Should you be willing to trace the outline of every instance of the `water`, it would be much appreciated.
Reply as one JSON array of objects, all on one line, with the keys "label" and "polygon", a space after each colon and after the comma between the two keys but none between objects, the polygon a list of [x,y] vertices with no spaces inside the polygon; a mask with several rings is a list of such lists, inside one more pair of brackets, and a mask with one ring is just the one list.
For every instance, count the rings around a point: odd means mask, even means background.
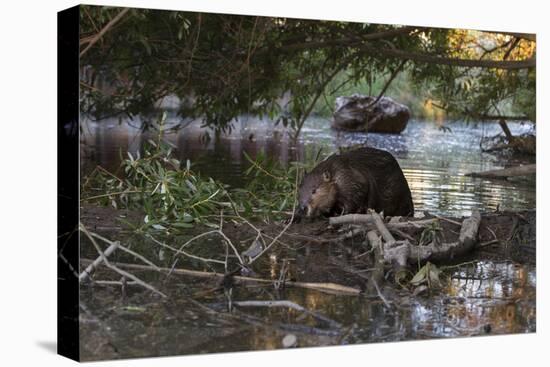
[{"label": "water", "polygon": [[[289,309],[240,308],[233,314],[228,314],[226,299],[215,282],[175,275],[166,283],[156,274],[132,272],[169,294],[169,299],[160,299],[138,287],[129,287],[124,297],[118,287],[83,287],[81,291],[81,356],[85,360],[259,350],[281,349],[284,336],[290,333],[296,335],[299,347],[429,339],[449,337],[464,337],[536,332],[536,277],[534,267],[506,262],[482,262],[451,272],[451,279],[444,290],[428,295],[414,297],[408,292],[400,293],[398,305],[389,309],[376,297],[332,295],[311,290],[289,288],[276,292],[271,286],[243,285],[234,288],[232,297],[234,301],[283,299],[291,301],[340,323],[342,327],[337,332],[310,317]],[[106,278],[100,269],[95,276],[100,279]],[[291,329],[288,325],[299,325],[301,329]],[[194,302],[210,307],[208,311]]]},{"label": "water", "polygon": [[[380,298],[373,294],[354,296],[329,294],[310,289],[290,288],[275,290],[272,285],[240,284],[233,288],[231,300],[289,300],[342,324],[338,331],[308,315],[284,308],[239,308],[233,313],[227,313],[227,298],[217,281],[172,274],[167,280],[166,275],[150,272],[131,271],[170,296],[165,300],[137,286],[127,286],[124,293],[119,286],[82,286],[81,291],[81,355],[84,360],[272,349],[281,348],[284,336],[290,333],[296,335],[299,347],[535,332],[536,328],[536,269],[534,265],[516,263],[506,259],[476,255],[476,259],[447,270],[442,290],[415,296],[410,292],[385,286],[382,291],[392,303],[391,308],[386,307]],[[497,208],[524,209],[536,207],[534,180],[493,181],[463,176],[469,172],[500,168],[510,164],[525,163],[528,159],[514,161],[480,152],[480,138],[501,132],[497,124],[448,124],[453,132],[445,132],[432,123],[412,121],[401,135],[341,133],[330,130],[328,120],[309,119],[299,144],[294,145],[282,128],[273,128],[267,121],[243,118],[229,135],[215,136],[212,131],[208,140],[197,122],[183,130],[166,136],[177,148],[177,154],[182,161],[190,159],[198,171],[237,187],[245,183],[242,173],[248,166],[243,151],[254,157],[260,150],[284,163],[297,159],[302,160],[313,159],[320,147],[325,155],[343,146],[361,143],[390,151],[398,160],[410,185],[416,210],[455,216],[468,215],[473,209],[492,210]],[[289,259],[292,273],[297,280],[342,282],[350,275],[342,271],[349,258],[345,250],[337,246],[303,246],[293,249],[278,246],[271,257],[262,258],[255,266],[262,278],[276,278],[283,259]],[[116,119],[97,124],[89,122],[84,130],[81,160],[84,173],[97,164],[114,171],[127,150],[136,154],[147,137],[137,129],[118,124]],[[135,248],[144,245],[154,253],[155,246],[137,235],[129,236],[114,231],[103,235]],[[119,280],[120,276],[101,268],[94,275],[95,279]],[[216,252],[222,244],[209,239],[194,246]],[[83,241],[82,256],[92,258],[98,255]],[[513,134],[529,130],[527,125],[509,124]],[[183,260],[177,266],[212,271]],[[116,252],[111,261],[133,261]]]},{"label": "water", "polygon": [[[202,175],[213,177],[234,186],[241,186],[245,183],[243,173],[249,166],[243,152],[254,158],[260,150],[284,163],[294,160],[311,160],[322,147],[321,155],[327,155],[341,147],[366,143],[371,146],[390,151],[397,159],[403,170],[411,189],[416,211],[421,212],[426,210],[436,214],[455,216],[468,216],[473,209],[487,210],[536,208],[536,193],[534,180],[515,180],[511,182],[503,180],[490,180],[463,176],[467,173],[501,168],[520,163],[532,163],[532,159],[512,160],[481,152],[480,139],[500,133],[500,128],[497,123],[468,124],[461,122],[446,124],[452,131],[447,133],[432,122],[411,121],[401,135],[380,134],[346,133],[330,130],[329,121],[313,118],[308,121],[303,131],[301,140],[295,145],[281,127],[274,128],[270,122],[250,117],[243,117],[234,123],[235,129],[229,134],[216,137],[212,131],[201,129],[198,122],[192,123],[186,128],[177,133],[167,134],[166,138],[177,146],[177,153],[180,160],[190,160]],[[115,171],[120,161],[120,152],[138,152],[147,138],[138,129],[119,124],[118,120],[114,119],[99,123],[88,122],[83,138],[85,149],[82,155],[84,170],[88,165],[98,164]],[[513,134],[529,131],[532,127],[511,122],[509,126]],[[209,135],[209,139],[205,139],[205,130]],[[133,122],[139,126],[140,121]]]}]

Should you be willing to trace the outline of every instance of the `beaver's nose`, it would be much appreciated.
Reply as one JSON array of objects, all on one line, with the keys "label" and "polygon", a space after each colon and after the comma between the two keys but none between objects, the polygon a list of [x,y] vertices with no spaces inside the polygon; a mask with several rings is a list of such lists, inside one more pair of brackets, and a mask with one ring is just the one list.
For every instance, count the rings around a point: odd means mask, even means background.
[{"label": "beaver's nose", "polygon": [[295,210],[294,213],[294,218],[293,222],[296,223],[300,222],[301,220],[305,215],[305,206],[301,205],[298,205]]}]

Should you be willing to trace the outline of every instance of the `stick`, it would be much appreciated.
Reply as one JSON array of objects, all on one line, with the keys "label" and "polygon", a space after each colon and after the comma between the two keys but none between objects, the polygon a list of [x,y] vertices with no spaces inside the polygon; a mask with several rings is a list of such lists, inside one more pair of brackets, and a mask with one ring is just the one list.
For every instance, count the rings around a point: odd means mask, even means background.
[{"label": "stick", "polygon": [[295,184],[294,197],[292,213],[292,215],[289,221],[285,226],[280,233],[276,235],[268,245],[255,257],[249,260],[248,265],[250,265],[254,262],[271,248],[294,222],[295,213],[296,211],[297,193],[298,181],[297,183],[298,175],[296,175],[296,180]]},{"label": "stick", "polygon": [[[347,214],[341,216],[329,218],[329,225],[358,224],[375,225],[374,217],[370,214]],[[388,228],[393,228],[400,229],[404,228],[415,227],[419,228],[427,226],[431,224],[439,218],[430,218],[421,220],[387,223],[384,225]]]},{"label": "stick", "polygon": [[389,231],[385,225],[381,217],[377,212],[371,211],[371,214],[374,220],[376,226],[379,232],[382,236],[385,242],[390,245],[396,242],[394,237],[393,236]]},{"label": "stick", "polygon": [[129,8],[124,8],[99,31],[89,43],[85,49],[81,52],[80,51],[79,57],[82,58],[85,53],[100,39],[101,39],[106,32],[124,16],[129,10]]},{"label": "stick", "polygon": [[365,107],[365,111],[377,104],[384,95],[386,91],[391,84],[392,82],[401,70],[408,60],[404,59],[392,73],[379,94],[376,99]]},{"label": "stick", "polygon": [[495,240],[492,240],[478,244],[477,247],[477,248],[481,248],[495,244],[499,243],[501,241],[497,239],[493,239]]},{"label": "stick", "polygon": [[332,327],[339,328],[343,325],[333,320],[315,312],[307,309],[300,305],[288,300],[269,300],[265,301],[259,300],[255,301],[237,301],[233,302],[233,305],[244,307],[281,307],[294,309],[300,312],[303,312],[310,315],[331,325]]},{"label": "stick", "polygon": [[105,258],[109,256],[118,248],[119,244],[120,243],[112,243],[104,252],[102,257],[102,255],[101,254],[79,275],[79,282],[81,282],[88,278],[88,277],[95,268],[100,265],[103,260],[103,256],[105,257]]},{"label": "stick", "polygon": [[440,216],[434,214],[433,216],[440,220],[445,221],[449,223],[454,224],[458,226],[462,226],[462,223]]},{"label": "stick", "polygon": [[139,285],[139,283],[132,281],[126,282],[124,283],[120,281],[104,280],[95,280],[94,283],[94,285],[107,285],[105,286],[114,285],[120,286],[127,285]]},{"label": "stick", "polygon": [[163,297],[167,297],[165,294],[159,291],[154,287],[143,281],[137,277],[132,274],[125,271],[110,263],[104,253],[96,242],[94,238],[88,231],[84,225],[80,222],[79,228],[90,240],[102,259],[104,263],[107,267],[123,276],[127,277],[135,281],[144,287],[158,294]]},{"label": "stick", "polygon": [[[141,255],[120,244],[120,242],[118,241],[112,241],[105,238],[100,235],[96,234],[97,233],[90,232],[90,234],[94,237],[99,239],[104,242],[105,242],[111,246],[115,245],[116,244],[119,249],[130,254],[135,257],[147,264],[153,267],[158,271],[158,266],[153,263],[152,262]],[[104,252],[107,253],[107,251]]]},{"label": "stick", "polygon": [[418,220],[412,221],[408,221],[393,223],[387,223],[386,226],[390,228],[404,229],[411,228],[422,228],[428,226],[432,224],[439,219],[437,218],[432,218],[428,219]]},{"label": "stick", "polygon": [[453,259],[454,257],[463,255],[473,249],[477,241],[477,236],[481,219],[480,211],[474,210],[471,217],[464,220],[460,231],[459,238],[457,242],[437,244],[432,243],[426,246],[411,246],[410,249],[409,262],[422,261],[431,260],[429,261],[446,260]]},{"label": "stick", "polygon": [[410,235],[397,228],[390,226],[388,226],[390,231],[397,235],[409,240],[411,242],[415,242],[415,239]]},{"label": "stick", "polygon": [[340,216],[329,218],[329,225],[355,224],[374,224],[374,219],[372,214],[348,214]]},{"label": "stick", "polygon": [[[313,289],[322,292],[340,295],[357,295],[361,293],[359,289],[334,283],[316,283],[292,281],[286,281],[285,285],[301,288]],[[180,268],[168,268],[160,267],[159,271],[168,273],[169,272],[185,275],[206,278],[217,278],[221,279],[225,277],[225,274],[200,271]],[[268,284],[273,284],[273,281],[268,279],[257,278],[241,276],[233,276],[233,279],[238,282],[250,282]],[[116,266],[130,269],[147,270],[155,270],[151,267],[146,265],[123,263],[115,263]],[[82,262],[90,262],[93,260],[85,259],[81,259]]]},{"label": "stick", "polygon": [[389,309],[391,309],[391,307],[387,300],[386,299],[381,292],[377,283],[375,279],[372,279],[372,283],[376,290],[379,297],[383,302],[385,306]]},{"label": "stick", "polygon": [[382,242],[375,230],[367,232],[367,239],[371,246],[374,252],[374,259],[375,271],[371,272],[371,277],[369,286],[372,292],[372,286],[376,292],[378,296],[389,310],[391,308],[389,302],[385,298],[381,292],[378,285],[378,281],[382,280],[384,275],[384,264],[383,259],[384,259]]},{"label": "stick", "polygon": [[180,254],[180,253],[188,257],[196,259],[202,261],[206,263],[210,262],[214,263],[225,264],[225,262],[220,260],[208,258],[203,258],[184,251],[181,249],[188,243],[199,238],[212,233],[218,233],[218,229],[214,231],[209,231],[194,237],[185,244],[181,246],[179,250],[154,238],[152,235],[148,234],[147,237],[149,238],[157,244],[163,247],[171,250],[175,252],[175,255]]}]

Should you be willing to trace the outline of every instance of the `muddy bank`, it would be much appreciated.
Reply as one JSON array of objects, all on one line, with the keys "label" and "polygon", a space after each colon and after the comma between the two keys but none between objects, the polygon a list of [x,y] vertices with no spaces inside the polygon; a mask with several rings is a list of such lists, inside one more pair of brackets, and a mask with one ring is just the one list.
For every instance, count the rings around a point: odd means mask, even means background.
[{"label": "muddy bank", "polygon": [[[328,226],[326,220],[291,225],[269,252],[242,272],[237,267],[228,269],[241,277],[255,277],[268,282],[226,281],[223,265],[209,264],[183,257],[179,258],[174,268],[209,273],[220,273],[221,277],[199,277],[170,270],[174,264],[174,258],[144,236],[129,230],[124,220],[136,226],[143,221],[143,215],[137,212],[116,210],[102,207],[84,206],[81,210],[83,224],[90,229],[137,250],[157,265],[168,269],[160,272],[127,268],[135,275],[153,285],[168,296],[164,298],[129,281],[123,283],[119,274],[101,266],[92,274],[92,281],[81,285],[81,307],[82,355],[84,359],[110,358],[273,349],[284,347],[283,339],[294,338],[299,347],[433,338],[533,332],[536,328],[534,251],[534,211],[485,213],[482,217],[477,248],[469,255],[438,266],[443,271],[441,288],[415,293],[415,287],[396,286],[391,277],[379,281],[379,292],[371,286],[374,268],[370,251],[362,234],[351,236],[345,226]],[[246,252],[258,234],[250,226],[229,221],[224,224],[224,232],[241,252]],[[223,249],[218,238],[205,238],[187,249],[195,254],[213,258]],[[293,286],[291,282],[336,284],[360,290],[359,295]],[[175,247],[207,229],[197,226],[184,235],[156,236]],[[286,223],[265,224],[254,223],[267,240],[279,234]],[[262,302],[287,301],[303,307],[302,311],[287,307],[237,306],[256,301]],[[440,224],[448,242],[458,235],[457,224],[441,220]],[[114,263],[140,263],[126,253],[116,252],[108,258]],[[97,254],[87,241],[82,239],[82,258],[95,258]],[[406,233],[416,238],[420,228]],[[89,264],[83,259],[82,266]]]},{"label": "muddy bank", "polygon": [[[501,260],[507,259],[512,260],[511,256],[521,256],[517,253],[526,252],[521,257],[525,262],[534,261],[536,222],[536,210],[519,210],[482,213],[476,250],[483,254],[493,253],[493,255],[499,254]],[[356,236],[351,239],[346,237],[346,226],[330,226],[327,218],[313,221],[305,220],[299,223],[293,223],[281,238],[280,245],[291,245],[294,249],[307,245],[311,246],[329,244],[349,245],[351,249],[359,245],[356,240],[364,240],[364,237]],[[90,205],[81,206],[81,222],[90,229],[102,232],[124,232],[132,230],[128,224],[137,226],[143,222],[144,214],[137,211]],[[441,234],[444,242],[451,242],[458,238],[458,230],[457,223],[461,222],[462,218],[436,216],[424,211],[422,219],[442,219],[437,222],[441,228]],[[244,242],[257,232],[250,226],[229,221],[224,226],[224,231],[232,238]],[[255,222],[255,226],[268,236],[272,238],[279,234],[286,224],[284,222],[268,224]],[[403,232],[414,238],[420,235],[425,227],[412,227]],[[203,232],[207,229],[199,225],[187,231],[190,237]],[[413,221],[419,218],[409,218]]]}]

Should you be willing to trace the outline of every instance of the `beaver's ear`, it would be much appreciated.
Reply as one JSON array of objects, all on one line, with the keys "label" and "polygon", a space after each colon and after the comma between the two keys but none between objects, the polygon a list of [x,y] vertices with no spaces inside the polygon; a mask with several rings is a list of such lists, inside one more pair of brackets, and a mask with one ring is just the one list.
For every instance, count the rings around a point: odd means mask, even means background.
[{"label": "beaver's ear", "polygon": [[330,182],[331,180],[331,175],[329,171],[324,171],[323,174],[323,180],[326,182]]}]

